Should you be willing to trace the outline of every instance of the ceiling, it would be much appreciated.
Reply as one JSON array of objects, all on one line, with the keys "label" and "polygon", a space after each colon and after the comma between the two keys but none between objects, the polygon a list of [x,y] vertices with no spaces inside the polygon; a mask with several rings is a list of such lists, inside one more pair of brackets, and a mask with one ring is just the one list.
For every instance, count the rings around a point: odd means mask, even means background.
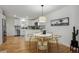
[{"label": "ceiling", "polygon": [[[42,12],[42,7],[39,5],[0,5],[0,9],[1,8],[5,11],[5,15],[8,16],[13,17],[15,15],[19,17],[25,17],[30,16],[28,17],[34,18],[40,16],[41,16]],[[44,15],[48,15],[47,14],[55,11],[60,9],[61,8],[65,7],[65,5],[44,5]]]}]

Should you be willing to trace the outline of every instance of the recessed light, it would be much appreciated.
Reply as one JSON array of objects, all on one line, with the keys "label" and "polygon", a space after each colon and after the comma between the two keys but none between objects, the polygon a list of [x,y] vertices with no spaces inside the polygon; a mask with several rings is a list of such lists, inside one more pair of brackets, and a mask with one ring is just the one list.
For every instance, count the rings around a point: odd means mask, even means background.
[{"label": "recessed light", "polygon": [[13,15],[13,17],[18,17],[15,15]]},{"label": "recessed light", "polygon": [[24,17],[23,19],[22,17],[21,21],[25,21]]}]

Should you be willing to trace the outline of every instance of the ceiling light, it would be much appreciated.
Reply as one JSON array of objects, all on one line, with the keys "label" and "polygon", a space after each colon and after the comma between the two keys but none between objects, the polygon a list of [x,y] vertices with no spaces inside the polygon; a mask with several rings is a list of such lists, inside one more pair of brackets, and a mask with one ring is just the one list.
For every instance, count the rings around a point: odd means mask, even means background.
[{"label": "ceiling light", "polygon": [[43,6],[45,5],[41,5],[42,9],[42,16],[39,17],[39,22],[46,22],[47,18],[44,16],[43,15]]}]

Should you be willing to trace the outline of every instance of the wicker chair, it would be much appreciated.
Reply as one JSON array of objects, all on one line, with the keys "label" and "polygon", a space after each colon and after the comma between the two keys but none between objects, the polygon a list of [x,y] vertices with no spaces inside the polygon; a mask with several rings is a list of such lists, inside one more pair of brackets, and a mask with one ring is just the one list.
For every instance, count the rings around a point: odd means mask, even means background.
[{"label": "wicker chair", "polygon": [[34,34],[30,34],[28,35],[29,39],[29,48],[30,52],[37,52],[37,41],[35,37],[35,36],[32,35]]},{"label": "wicker chair", "polygon": [[38,38],[37,43],[37,52],[40,52],[38,51],[43,52],[48,52],[48,39],[46,38]]},{"label": "wicker chair", "polygon": [[[49,44],[52,46],[48,47],[51,49],[50,53],[51,51],[52,53],[52,49],[57,51],[53,51],[54,52],[59,52],[59,46],[58,41],[58,37],[57,37],[52,34],[51,38],[50,36]],[[56,46],[56,49],[53,48]],[[54,47],[54,45],[55,45],[55,46]]]}]

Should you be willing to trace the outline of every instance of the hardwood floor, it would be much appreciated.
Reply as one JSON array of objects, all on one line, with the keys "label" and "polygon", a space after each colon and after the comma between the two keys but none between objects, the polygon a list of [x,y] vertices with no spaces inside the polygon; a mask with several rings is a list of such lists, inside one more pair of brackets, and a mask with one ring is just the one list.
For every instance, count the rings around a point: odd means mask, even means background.
[{"label": "hardwood floor", "polygon": [[[7,41],[3,44],[0,46],[0,51],[6,53],[4,52],[9,53],[37,53],[37,48],[36,50],[37,46],[37,42],[35,41],[31,41],[30,44],[30,48],[29,45],[29,41],[26,41],[23,37],[19,37],[9,36],[11,37],[7,37]],[[70,53],[69,47],[63,46],[65,45],[57,44],[59,45],[59,49],[58,50],[55,43],[49,43],[48,52],[49,53]],[[44,52],[43,50],[42,52]],[[39,52],[40,52],[40,51],[39,50]]]}]

